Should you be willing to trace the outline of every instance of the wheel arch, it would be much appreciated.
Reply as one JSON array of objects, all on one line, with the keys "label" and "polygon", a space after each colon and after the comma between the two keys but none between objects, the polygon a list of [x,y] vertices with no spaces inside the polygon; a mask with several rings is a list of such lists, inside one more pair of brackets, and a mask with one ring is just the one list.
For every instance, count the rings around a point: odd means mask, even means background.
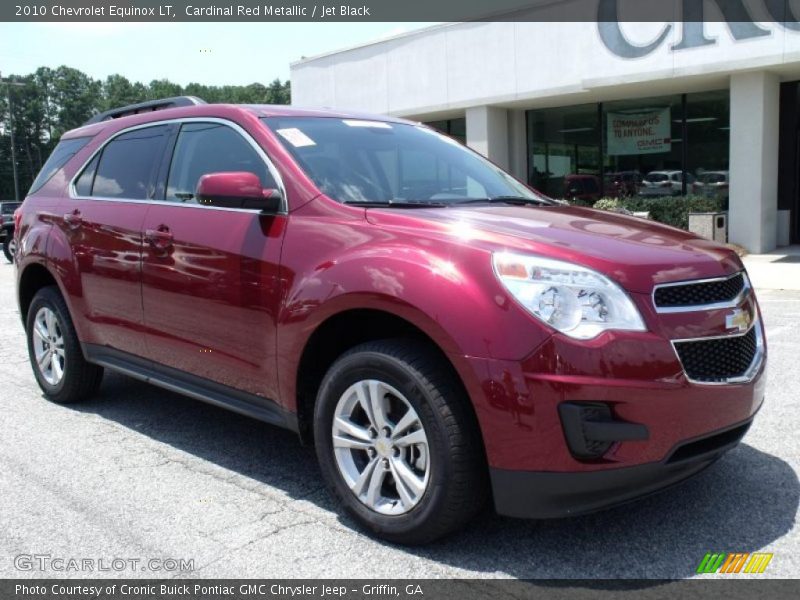
[{"label": "wheel arch", "polygon": [[46,265],[40,262],[32,262],[22,268],[18,277],[18,282],[17,297],[20,313],[23,323],[26,322],[28,310],[34,297],[39,290],[45,287],[52,286],[56,286],[59,290],[63,298],[64,294],[55,276]]},{"label": "wheel arch", "polygon": [[[394,312],[380,308],[349,308],[330,315],[316,326],[305,342],[298,361],[294,381],[294,398],[301,437],[305,443],[313,443],[313,415],[318,390],[325,374],[338,357],[355,346],[366,342],[389,339],[411,339],[422,343],[437,355],[462,389],[464,398],[470,399],[468,378],[469,374],[466,364],[461,363],[460,356],[449,351],[451,340],[443,341],[440,332],[432,332],[426,327]],[[470,401],[470,410],[478,427],[474,404]]]}]

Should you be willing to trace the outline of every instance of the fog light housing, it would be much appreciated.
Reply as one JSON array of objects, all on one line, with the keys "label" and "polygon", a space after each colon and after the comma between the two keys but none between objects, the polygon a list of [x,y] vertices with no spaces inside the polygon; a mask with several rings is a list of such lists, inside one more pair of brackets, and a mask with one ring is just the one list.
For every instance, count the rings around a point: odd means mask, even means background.
[{"label": "fog light housing", "polygon": [[564,402],[559,405],[559,413],[568,447],[574,457],[583,460],[600,458],[609,450],[614,443],[624,441],[639,441],[648,439],[649,435],[647,428],[642,424],[630,423],[615,419],[609,405],[601,402]]}]

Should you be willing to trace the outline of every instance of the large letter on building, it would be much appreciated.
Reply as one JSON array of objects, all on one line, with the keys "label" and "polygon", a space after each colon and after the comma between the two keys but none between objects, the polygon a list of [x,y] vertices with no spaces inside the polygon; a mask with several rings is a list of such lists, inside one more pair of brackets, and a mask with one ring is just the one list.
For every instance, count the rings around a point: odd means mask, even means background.
[{"label": "large letter on building", "polygon": [[[755,24],[749,12],[741,0],[713,0],[717,5],[725,20],[732,35],[736,41],[757,37],[770,35],[770,31]],[[673,45],[672,49],[679,50],[713,44],[715,40],[705,36],[704,25],[704,2],[695,0],[683,0],[683,11],[682,18],[683,24],[681,41],[677,44]]]},{"label": "large letter on building", "polygon": [[657,38],[649,44],[641,46],[630,43],[625,37],[619,26],[617,0],[600,0],[598,8],[598,27],[601,40],[610,51],[623,58],[638,58],[648,55],[661,45],[671,30],[672,25],[666,25]]}]

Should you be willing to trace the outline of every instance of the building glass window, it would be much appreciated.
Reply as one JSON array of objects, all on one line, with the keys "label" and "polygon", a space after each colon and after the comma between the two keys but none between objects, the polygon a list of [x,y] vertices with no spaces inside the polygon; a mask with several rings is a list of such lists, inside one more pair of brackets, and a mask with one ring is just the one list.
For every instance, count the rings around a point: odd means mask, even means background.
[{"label": "building glass window", "polygon": [[722,91],[677,95],[527,111],[529,184],[547,195],[580,204],[591,204],[601,197],[662,197],[696,194],[727,198],[729,141],[729,92]]},{"label": "building glass window", "polygon": [[598,120],[598,109],[596,103],[579,106],[530,111],[528,121],[528,137],[530,141],[529,180],[532,186],[550,197],[589,202],[600,199],[600,130]]},{"label": "building glass window", "polygon": [[721,198],[724,202],[723,207],[727,208],[729,178],[729,108],[730,104],[728,90],[687,95],[686,112],[687,110],[686,127],[688,141],[686,159],[686,170],[695,177],[695,182],[689,192],[694,194]]},{"label": "building glass window", "polygon": [[638,195],[659,197],[683,194],[683,104],[681,95],[610,102],[602,104],[604,130],[604,196],[619,197]]},{"label": "building glass window", "polygon": [[466,143],[466,118],[456,118],[452,119],[427,122],[425,124],[459,141],[464,144]]}]

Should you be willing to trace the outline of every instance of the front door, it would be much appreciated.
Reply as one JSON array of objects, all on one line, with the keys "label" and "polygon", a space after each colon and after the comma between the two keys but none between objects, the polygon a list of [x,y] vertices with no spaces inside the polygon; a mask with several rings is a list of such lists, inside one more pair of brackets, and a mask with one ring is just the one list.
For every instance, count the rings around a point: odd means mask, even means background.
[{"label": "front door", "polygon": [[151,205],[144,221],[143,302],[148,357],[156,362],[192,375],[269,399],[277,399],[276,357],[276,316],[280,301],[279,258],[286,222],[286,215],[268,216],[252,210],[228,209],[198,205],[193,195],[201,175],[214,172],[249,171],[258,174],[264,187],[277,188],[263,155],[243,130],[220,122],[188,122],[181,124],[167,178],[164,202]]}]

